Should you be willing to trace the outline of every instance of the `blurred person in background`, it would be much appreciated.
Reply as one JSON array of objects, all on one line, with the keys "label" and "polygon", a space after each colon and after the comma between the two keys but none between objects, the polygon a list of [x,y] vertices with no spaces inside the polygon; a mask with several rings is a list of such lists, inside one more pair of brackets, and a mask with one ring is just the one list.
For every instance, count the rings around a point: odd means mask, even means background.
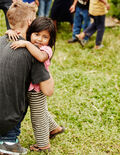
[{"label": "blurred person in background", "polygon": [[90,15],[93,19],[93,23],[90,24],[84,31],[79,34],[76,35],[76,36],[79,41],[81,45],[83,40],[87,35],[87,37],[91,37],[95,32],[97,32],[95,45],[94,47],[95,49],[99,49],[103,47],[102,42],[103,37],[105,29],[105,20],[106,14],[110,8],[110,6],[108,2],[106,1],[108,0],[90,0],[89,13]]},{"label": "blurred person in background", "polygon": [[39,1],[37,0],[23,0],[23,2],[26,2],[36,4],[38,7],[39,5]]},{"label": "blurred person in background", "polygon": [[52,0],[39,0],[38,14],[38,16],[43,17],[49,17],[50,8],[51,6]]},{"label": "blurred person in background", "polygon": [[6,18],[6,14],[9,8],[12,3],[12,0],[0,0],[0,9],[2,9],[5,15],[6,25],[8,30],[10,28],[7,17]]},{"label": "blurred person in background", "polygon": [[[78,41],[78,40],[75,35],[80,33],[82,28],[84,31],[90,24],[90,17],[88,13],[89,5],[89,0],[74,0],[73,4],[71,5],[70,10],[71,13],[75,12],[74,18],[73,29],[72,39],[68,40],[68,43],[73,43],[77,41]],[[84,46],[84,44],[88,41],[88,37],[84,37],[86,38],[82,41],[82,46]]]},{"label": "blurred person in background", "polygon": [[51,9],[50,18],[52,18],[53,21],[56,28],[57,30],[57,22],[68,22],[72,25],[70,26],[73,26],[73,14],[69,12],[71,11],[69,9],[73,2],[73,0],[54,0],[53,4]]},{"label": "blurred person in background", "polygon": [[10,29],[9,23],[7,18],[6,14],[9,8],[12,3],[13,2],[20,1],[22,0],[0,0],[0,9],[2,9],[5,15],[5,17],[7,29]]}]

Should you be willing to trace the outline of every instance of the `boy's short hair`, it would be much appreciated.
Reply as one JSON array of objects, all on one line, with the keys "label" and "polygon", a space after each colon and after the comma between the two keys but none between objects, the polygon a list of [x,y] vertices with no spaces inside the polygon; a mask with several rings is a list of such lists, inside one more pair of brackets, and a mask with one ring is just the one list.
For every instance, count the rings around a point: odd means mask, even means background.
[{"label": "boy's short hair", "polygon": [[31,19],[33,18],[33,20],[36,14],[36,10],[35,7],[30,4],[22,2],[23,1],[19,1],[12,3],[12,4],[9,9],[7,13],[7,16],[10,26],[16,27],[18,24],[21,28],[23,27],[26,20]]}]

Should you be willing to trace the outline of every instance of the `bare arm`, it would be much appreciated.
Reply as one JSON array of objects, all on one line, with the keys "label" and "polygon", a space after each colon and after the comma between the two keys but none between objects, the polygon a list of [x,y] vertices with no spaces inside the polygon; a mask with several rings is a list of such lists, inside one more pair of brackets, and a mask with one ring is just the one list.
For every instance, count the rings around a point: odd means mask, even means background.
[{"label": "bare arm", "polygon": [[35,2],[37,5],[38,7],[39,5],[39,1],[37,0],[35,0]]},{"label": "bare arm", "polygon": [[6,31],[5,34],[7,34],[9,38],[9,40],[17,41],[19,37],[19,32],[15,32],[17,31],[10,29]]},{"label": "bare arm", "polygon": [[54,81],[51,75],[50,74],[50,79],[42,82],[40,84],[40,88],[43,93],[47,96],[52,96],[54,91]]},{"label": "bare arm", "polygon": [[106,7],[108,11],[110,9],[110,5],[108,4],[106,0],[98,0],[101,1],[103,4],[104,2],[104,4]]},{"label": "bare arm", "polygon": [[70,10],[71,13],[75,12],[76,5],[78,0],[74,0],[74,1],[69,10]]},{"label": "bare arm", "polygon": [[35,57],[38,61],[43,62],[47,60],[48,58],[48,54],[44,51],[40,51],[40,49],[39,49],[30,42],[28,41],[26,41],[26,47],[33,57]]},{"label": "bare arm", "polygon": [[44,51],[40,51],[40,49],[39,49],[30,42],[28,41],[22,40],[18,40],[20,41],[16,41],[11,44],[11,48],[16,49],[22,47],[26,47],[33,57],[36,57],[34,58],[41,62],[43,62],[48,59],[48,54]]}]

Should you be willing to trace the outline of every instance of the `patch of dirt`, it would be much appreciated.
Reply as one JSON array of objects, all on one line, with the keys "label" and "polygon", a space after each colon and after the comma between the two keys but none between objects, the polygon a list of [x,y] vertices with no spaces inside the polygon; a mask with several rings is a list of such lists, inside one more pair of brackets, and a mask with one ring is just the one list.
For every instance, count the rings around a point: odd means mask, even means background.
[{"label": "patch of dirt", "polygon": [[117,19],[112,17],[106,17],[105,26],[107,27],[111,27],[120,26],[120,20]]}]

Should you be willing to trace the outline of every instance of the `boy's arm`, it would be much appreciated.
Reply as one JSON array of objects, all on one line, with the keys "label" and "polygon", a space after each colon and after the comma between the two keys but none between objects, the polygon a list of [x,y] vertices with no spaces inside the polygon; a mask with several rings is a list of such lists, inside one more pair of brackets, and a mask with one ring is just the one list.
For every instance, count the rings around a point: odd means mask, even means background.
[{"label": "boy's arm", "polygon": [[51,75],[50,74],[50,79],[42,82],[40,84],[40,88],[43,93],[47,96],[52,96],[54,91],[54,81]]},{"label": "boy's arm", "polygon": [[78,0],[74,0],[74,1],[69,10],[70,10],[70,11],[72,14],[75,10],[77,3]]},{"label": "boy's arm", "polygon": [[109,3],[105,0],[98,0],[101,1],[103,4],[104,2],[104,4],[106,7],[108,11],[110,9],[110,7]]},{"label": "boy's arm", "polygon": [[40,51],[40,49],[39,49],[30,42],[28,41],[22,40],[18,40],[20,41],[16,41],[11,44],[11,48],[16,49],[22,47],[26,47],[33,57],[36,57],[34,58],[41,62],[43,62],[47,60],[48,58],[48,54],[44,51]]}]

